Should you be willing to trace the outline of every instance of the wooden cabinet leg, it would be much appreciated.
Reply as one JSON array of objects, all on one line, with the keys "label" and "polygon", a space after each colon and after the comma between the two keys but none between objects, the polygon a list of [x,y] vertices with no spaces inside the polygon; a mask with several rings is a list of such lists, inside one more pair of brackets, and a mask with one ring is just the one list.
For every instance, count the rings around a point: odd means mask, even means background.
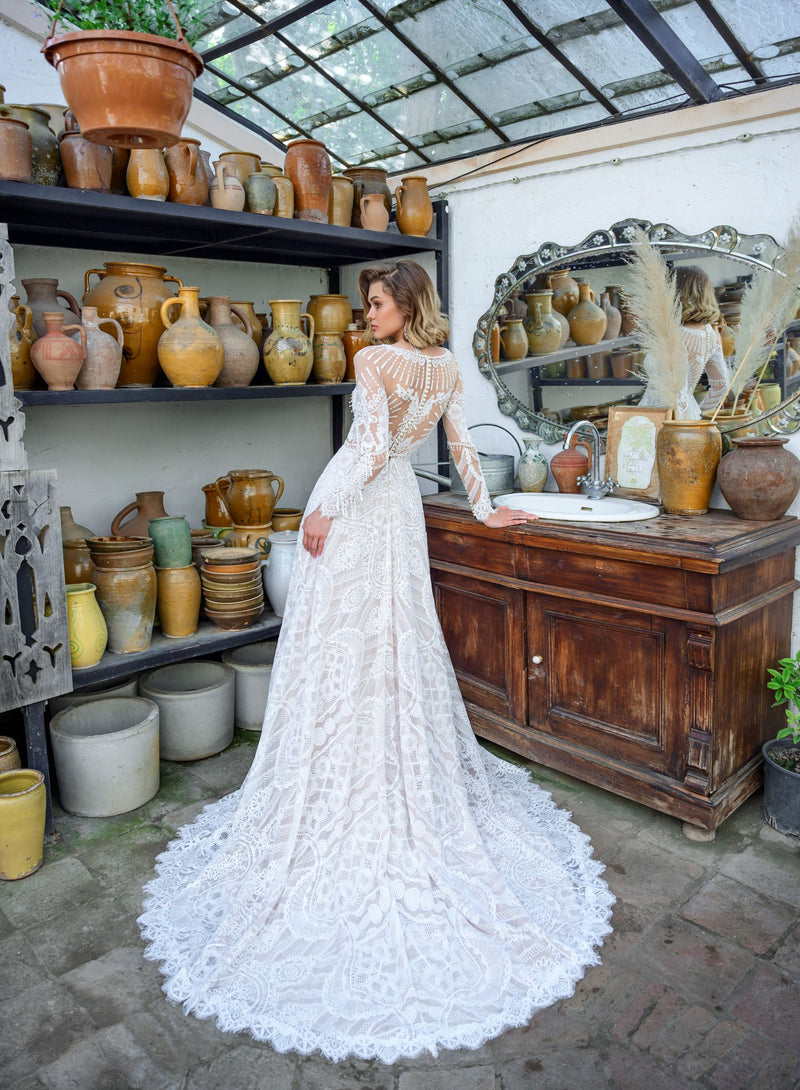
[{"label": "wooden cabinet leg", "polygon": [[714,841],[716,837],[716,829],[709,830],[685,821],[682,824],[682,831],[684,836],[691,841],[702,843],[709,843]]},{"label": "wooden cabinet leg", "polygon": [[46,813],[45,836],[50,836],[54,833],[52,814],[52,799],[44,716],[46,701],[41,701],[22,707],[24,718],[28,767],[42,772],[45,781],[47,806]]}]

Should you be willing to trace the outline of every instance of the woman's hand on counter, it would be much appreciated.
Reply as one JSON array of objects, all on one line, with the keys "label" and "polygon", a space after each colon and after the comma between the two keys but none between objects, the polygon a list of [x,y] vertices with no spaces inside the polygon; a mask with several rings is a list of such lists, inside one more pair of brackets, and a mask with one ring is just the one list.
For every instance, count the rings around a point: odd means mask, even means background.
[{"label": "woman's hand on counter", "polygon": [[503,528],[515,525],[523,524],[529,521],[537,520],[539,516],[517,509],[502,506],[495,509],[487,518],[485,524],[492,528]]}]

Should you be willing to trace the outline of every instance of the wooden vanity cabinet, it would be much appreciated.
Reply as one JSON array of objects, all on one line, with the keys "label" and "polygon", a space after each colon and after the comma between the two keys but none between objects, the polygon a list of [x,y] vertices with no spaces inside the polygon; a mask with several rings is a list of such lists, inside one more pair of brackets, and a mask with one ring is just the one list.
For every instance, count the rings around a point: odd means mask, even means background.
[{"label": "wooden vanity cabinet", "polygon": [[518,529],[490,530],[472,519],[464,499],[445,494],[424,499],[434,595],[443,630],[475,733],[532,759],[712,831],[761,784],[761,744],[776,734],[786,715],[772,706],[765,669],[790,653],[795,547],[800,539],[800,522],[792,517],[769,523],[746,522],[722,510],[695,519],[668,515],[644,522],[609,524],[532,523]]}]

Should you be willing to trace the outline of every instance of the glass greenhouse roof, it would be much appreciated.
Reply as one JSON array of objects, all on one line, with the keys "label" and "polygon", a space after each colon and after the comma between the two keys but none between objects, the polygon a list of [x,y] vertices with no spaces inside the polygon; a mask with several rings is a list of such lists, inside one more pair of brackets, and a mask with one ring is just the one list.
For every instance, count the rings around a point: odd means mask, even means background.
[{"label": "glass greenhouse roof", "polygon": [[594,127],[624,118],[700,104],[800,80],[800,0],[399,0],[215,0],[208,9],[197,48],[207,67],[195,86],[195,95],[280,146],[305,135],[324,141],[336,167],[377,164],[396,171],[531,142],[562,132]]}]

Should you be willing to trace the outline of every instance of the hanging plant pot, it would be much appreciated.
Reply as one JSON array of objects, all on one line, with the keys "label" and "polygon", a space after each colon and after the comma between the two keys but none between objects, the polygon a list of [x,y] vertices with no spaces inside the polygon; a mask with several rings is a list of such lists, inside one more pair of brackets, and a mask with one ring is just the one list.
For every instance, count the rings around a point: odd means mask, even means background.
[{"label": "hanging plant pot", "polygon": [[48,61],[58,72],[65,99],[75,115],[83,138],[95,143],[124,148],[160,148],[177,143],[190,108],[194,81],[204,69],[202,59],[185,41],[130,31],[85,30],[48,38],[42,51]]}]

